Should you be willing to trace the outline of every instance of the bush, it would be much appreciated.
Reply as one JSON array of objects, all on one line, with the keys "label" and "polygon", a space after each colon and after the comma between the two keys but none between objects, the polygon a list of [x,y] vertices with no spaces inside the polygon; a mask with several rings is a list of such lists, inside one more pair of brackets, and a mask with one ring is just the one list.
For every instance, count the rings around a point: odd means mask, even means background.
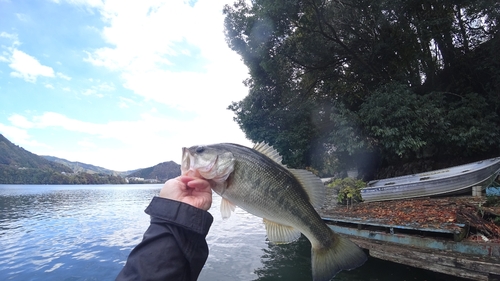
[{"label": "bush", "polygon": [[337,200],[339,204],[347,205],[347,208],[355,202],[359,202],[362,201],[361,193],[360,190],[366,186],[366,183],[364,181],[351,178],[344,178],[342,179],[337,179],[332,182],[327,186],[334,188],[338,191]]}]

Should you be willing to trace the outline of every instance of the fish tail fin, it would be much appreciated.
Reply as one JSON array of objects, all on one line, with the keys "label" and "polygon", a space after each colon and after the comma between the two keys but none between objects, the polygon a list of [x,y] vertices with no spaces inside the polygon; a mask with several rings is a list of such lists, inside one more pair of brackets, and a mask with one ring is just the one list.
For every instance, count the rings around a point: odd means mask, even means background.
[{"label": "fish tail fin", "polygon": [[360,266],[367,260],[366,254],[355,244],[348,239],[332,232],[332,238],[331,243],[329,246],[322,248],[312,248],[312,272],[314,281],[327,281],[332,279],[336,274],[342,270],[350,270]]}]

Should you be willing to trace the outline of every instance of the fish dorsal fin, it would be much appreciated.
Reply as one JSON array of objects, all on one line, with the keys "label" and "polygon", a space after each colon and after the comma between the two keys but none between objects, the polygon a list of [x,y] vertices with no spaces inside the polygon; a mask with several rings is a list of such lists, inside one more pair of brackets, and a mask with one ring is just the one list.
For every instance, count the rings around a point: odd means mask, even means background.
[{"label": "fish dorsal fin", "polygon": [[233,204],[228,200],[224,198],[222,198],[221,203],[221,214],[223,219],[226,219],[230,217],[231,213],[231,212],[235,210],[236,206]]},{"label": "fish dorsal fin", "polygon": [[265,219],[263,219],[266,229],[267,236],[270,241],[277,244],[289,243],[296,240],[301,236],[301,232],[297,230],[292,227],[276,223],[272,221]]},{"label": "fish dorsal fin", "polygon": [[282,156],[271,146],[264,142],[260,142],[253,147],[253,149],[265,155],[277,163],[281,165],[282,165]]},{"label": "fish dorsal fin", "polygon": [[288,169],[295,177],[299,181],[301,185],[309,196],[310,203],[316,208],[320,208],[324,203],[325,195],[326,195],[324,183],[316,176],[312,173],[306,170],[292,169]]}]

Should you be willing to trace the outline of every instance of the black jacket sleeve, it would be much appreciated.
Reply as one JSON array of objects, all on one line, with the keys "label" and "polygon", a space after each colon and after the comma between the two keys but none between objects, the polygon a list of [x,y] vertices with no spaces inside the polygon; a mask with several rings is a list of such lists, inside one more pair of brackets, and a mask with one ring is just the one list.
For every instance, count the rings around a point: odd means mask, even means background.
[{"label": "black jacket sleeve", "polygon": [[124,267],[116,278],[117,281],[130,280],[197,280],[208,256],[208,248],[205,238],[213,221],[213,217],[208,212],[184,203],[155,196],[145,211],[151,218],[151,223],[144,235],[143,239],[131,252]]}]

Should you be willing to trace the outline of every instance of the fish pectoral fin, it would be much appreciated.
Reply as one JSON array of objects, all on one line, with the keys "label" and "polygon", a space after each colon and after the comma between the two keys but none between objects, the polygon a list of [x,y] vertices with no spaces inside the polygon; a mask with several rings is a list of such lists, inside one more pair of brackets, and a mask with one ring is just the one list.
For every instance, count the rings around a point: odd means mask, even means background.
[{"label": "fish pectoral fin", "polygon": [[221,205],[221,214],[223,219],[226,219],[230,217],[232,211],[234,211],[236,207],[236,205],[235,205],[228,200],[224,198],[222,198]]},{"label": "fish pectoral fin", "polygon": [[265,225],[268,239],[272,242],[277,244],[288,243],[292,242],[296,240],[301,236],[301,232],[289,226],[280,224],[266,219],[263,219]]}]

